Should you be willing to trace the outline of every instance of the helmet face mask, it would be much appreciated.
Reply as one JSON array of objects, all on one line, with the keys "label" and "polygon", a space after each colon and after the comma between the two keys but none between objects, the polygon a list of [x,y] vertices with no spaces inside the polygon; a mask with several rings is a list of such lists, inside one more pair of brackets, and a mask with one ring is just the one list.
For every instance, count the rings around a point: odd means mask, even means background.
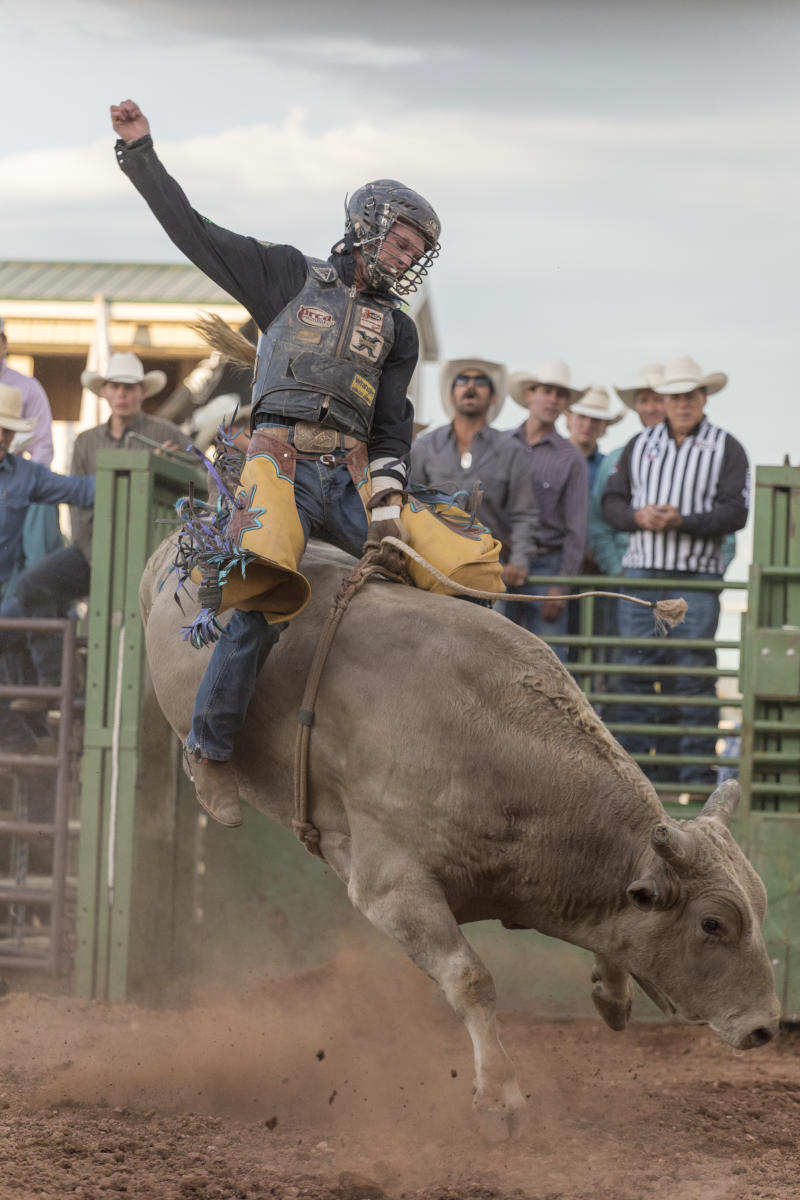
[{"label": "helmet face mask", "polygon": [[[377,291],[392,291],[400,296],[415,292],[439,252],[440,221],[432,206],[413,190],[395,180],[380,180],[364,185],[346,200],[346,233],[352,233],[354,249],[360,250],[369,284]],[[393,270],[389,263],[380,259],[387,233],[397,223],[409,227],[421,236],[424,248],[404,270]]]}]

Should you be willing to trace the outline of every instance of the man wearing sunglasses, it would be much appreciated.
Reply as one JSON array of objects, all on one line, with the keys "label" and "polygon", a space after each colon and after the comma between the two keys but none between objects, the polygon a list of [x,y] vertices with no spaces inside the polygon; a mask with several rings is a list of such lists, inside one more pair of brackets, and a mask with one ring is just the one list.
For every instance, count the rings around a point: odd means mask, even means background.
[{"label": "man wearing sunglasses", "polygon": [[440,372],[440,402],[451,423],[416,438],[411,447],[411,482],[437,488],[456,496],[458,492],[457,503],[462,507],[469,508],[469,496],[476,484],[480,485],[482,500],[477,516],[502,544],[503,580],[509,588],[523,585],[527,576],[529,563],[537,553],[538,511],[525,449],[492,425],[501,410],[506,394],[506,368],[501,364],[477,358],[451,360],[444,363]]}]

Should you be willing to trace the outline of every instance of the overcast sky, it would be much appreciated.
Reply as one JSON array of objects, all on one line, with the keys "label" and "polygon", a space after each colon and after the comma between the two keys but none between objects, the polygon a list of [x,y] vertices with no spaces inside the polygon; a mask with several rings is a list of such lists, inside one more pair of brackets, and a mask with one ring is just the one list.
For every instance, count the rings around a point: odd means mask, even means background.
[{"label": "overcast sky", "polygon": [[[629,384],[638,365],[690,352],[706,371],[726,371],[730,385],[709,402],[709,414],[743,441],[754,464],[800,463],[797,373],[800,78],[800,4],[778,2],[583,3],[575,1],[456,5],[433,0],[255,3],[250,0],[140,0],[124,7],[97,0],[1,2],[5,106],[0,172],[4,217],[0,231],[0,257],[144,261],[182,261],[114,163],[108,106],[132,96],[150,118],[158,152],[197,208],[221,225],[325,256],[341,230],[344,195],[369,178],[397,177],[429,197],[443,219],[442,254],[429,279],[442,357],[477,354],[523,370],[556,356],[570,363],[575,384]],[[606,448],[627,440],[639,427],[630,415],[607,435]],[[426,377],[424,420],[441,421],[434,381]],[[499,423],[509,425],[524,413],[508,401]]]}]

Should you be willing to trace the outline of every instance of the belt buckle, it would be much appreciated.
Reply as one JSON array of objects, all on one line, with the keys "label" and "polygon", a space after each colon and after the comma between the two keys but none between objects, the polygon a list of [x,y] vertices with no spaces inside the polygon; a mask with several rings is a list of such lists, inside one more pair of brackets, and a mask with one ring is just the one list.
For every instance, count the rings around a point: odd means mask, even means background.
[{"label": "belt buckle", "polygon": [[340,435],[334,429],[322,429],[317,422],[299,421],[294,426],[293,444],[300,453],[329,454],[338,448]]}]

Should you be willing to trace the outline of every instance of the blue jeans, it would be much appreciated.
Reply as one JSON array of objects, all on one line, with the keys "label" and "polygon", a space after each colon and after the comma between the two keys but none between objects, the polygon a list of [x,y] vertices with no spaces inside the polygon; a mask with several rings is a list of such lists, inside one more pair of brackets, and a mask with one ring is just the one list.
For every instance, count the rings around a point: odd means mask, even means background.
[{"label": "blue jeans", "polygon": [[[230,760],[262,665],[287,623],[269,625],[261,613],[234,610],[215,646],[196,696],[191,730],[186,742],[187,752],[218,761]],[[329,542],[357,558],[361,555],[368,524],[364,507],[343,460],[344,451],[336,451],[337,465],[328,466],[316,460],[301,460],[296,463],[295,500],[306,542],[313,537]]]},{"label": "blue jeans", "polygon": [[[541,638],[567,635],[568,605],[565,605],[562,614],[554,621],[545,621],[541,614],[541,606],[540,602],[514,603],[499,602],[498,609],[511,620]],[[539,555],[532,561],[529,570],[529,575],[558,575],[561,559],[561,550],[552,550]],[[549,585],[538,585],[534,582],[517,587],[508,588],[511,593],[531,595],[543,594]],[[561,661],[565,662],[567,658],[567,647],[562,645],[553,645],[552,649]]]},{"label": "blue jeans", "polygon": [[[81,550],[74,545],[55,550],[21,572],[16,578],[12,587],[5,588],[0,606],[0,616],[11,618],[58,618],[67,616],[71,603],[88,595],[90,588],[90,566]],[[63,637],[61,633],[40,633],[27,635],[3,631],[0,635],[0,684],[34,683],[40,686],[56,686],[61,678]],[[11,708],[8,699],[0,702],[0,727],[7,740],[22,740],[42,718],[22,717]],[[34,678],[29,677],[24,665],[29,651]]]},{"label": "blue jeans", "polygon": [[[719,592],[691,592],[684,595],[688,606],[685,620],[664,636],[654,631],[653,609],[619,600],[618,605],[619,630],[622,637],[649,638],[650,644],[645,648],[622,648],[622,664],[653,666],[653,675],[621,676],[619,691],[653,695],[655,682],[660,683],[660,694],[676,697],[676,706],[657,706],[643,703],[615,705],[615,719],[621,723],[695,725],[717,725],[719,713],[715,706],[680,704],[683,697],[716,696],[715,678],[687,675],[659,676],[658,666],[716,667],[716,652],[712,649],[673,649],[669,639],[710,639],[716,636],[720,610]],[[630,754],[646,754],[650,752],[714,756],[716,737],[708,735],[664,736],[620,734],[617,739]],[[677,781],[686,784],[715,782],[715,767],[695,765],[678,765]],[[628,594],[653,602],[681,596],[681,587],[629,591]],[[674,572],[629,568],[624,571],[625,578],[675,578]],[[641,767],[654,780],[676,779],[673,766],[648,768],[645,762]],[[694,574],[686,578],[718,580],[722,577],[715,574]]]}]

